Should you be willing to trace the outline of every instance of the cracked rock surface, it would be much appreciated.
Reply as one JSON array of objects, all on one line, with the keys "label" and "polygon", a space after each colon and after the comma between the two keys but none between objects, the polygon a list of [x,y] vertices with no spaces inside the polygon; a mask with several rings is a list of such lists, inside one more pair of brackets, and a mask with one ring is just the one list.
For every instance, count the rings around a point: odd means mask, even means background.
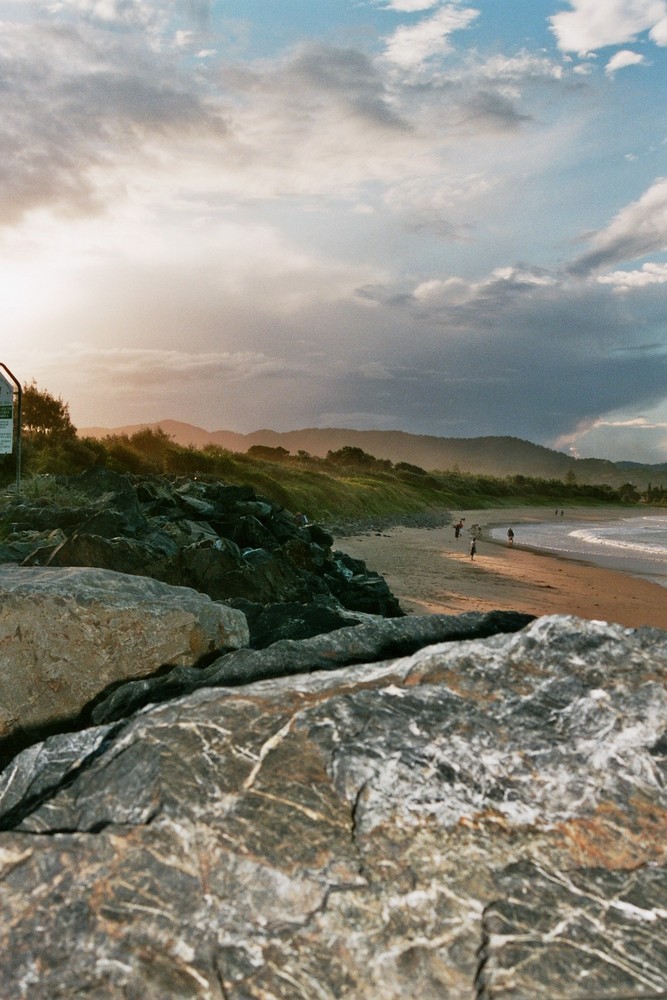
[{"label": "cracked rock surface", "polygon": [[656,997],[667,990],[667,633],[555,616],[537,620],[515,634],[438,644],[392,660],[223,688],[202,688],[160,705],[148,705],[133,717],[46,741],[17,756],[0,777],[0,978],[3,1000],[72,998],[197,998],[203,1000],[397,1000],[403,998],[469,1000],[610,1000],[611,996]]}]

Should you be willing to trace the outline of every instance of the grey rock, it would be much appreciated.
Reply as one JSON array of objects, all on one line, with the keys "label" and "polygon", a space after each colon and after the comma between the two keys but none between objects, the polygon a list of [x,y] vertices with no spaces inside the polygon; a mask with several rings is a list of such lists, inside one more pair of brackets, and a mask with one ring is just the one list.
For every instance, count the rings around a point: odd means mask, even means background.
[{"label": "grey rock", "polygon": [[498,880],[505,897],[487,907],[483,920],[483,940],[477,986],[479,1000],[534,1000],[539,985],[543,996],[561,997],[564,983],[573,982],[570,996],[582,998],[634,998],[650,1000],[665,996],[667,969],[667,868],[647,865],[634,869],[609,870],[604,867],[562,871],[544,868],[530,860],[509,867]]},{"label": "grey rock", "polygon": [[14,742],[30,731],[76,719],[84,707],[111,684],[150,674],[165,666],[193,665],[221,651],[248,645],[249,635],[245,615],[188,588],[170,586],[157,581],[94,568],[35,568],[0,565],[0,740]]},{"label": "grey rock", "polygon": [[400,1000],[497,1000],[657,998],[667,985],[667,849],[667,634],[554,616],[536,621],[519,633],[430,646],[406,658],[227,689],[202,689],[167,704],[148,708],[124,725],[51,740],[15,759],[0,790],[4,831],[0,836],[0,973],[4,1000],[55,1000],[62,997],[215,1000]]}]

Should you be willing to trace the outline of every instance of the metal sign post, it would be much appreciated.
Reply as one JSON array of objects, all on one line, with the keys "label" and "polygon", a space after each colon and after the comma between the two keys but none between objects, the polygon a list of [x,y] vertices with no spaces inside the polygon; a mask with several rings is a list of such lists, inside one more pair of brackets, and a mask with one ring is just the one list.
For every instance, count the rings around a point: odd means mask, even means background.
[{"label": "metal sign post", "polygon": [[[20,491],[21,457],[22,390],[21,384],[5,364],[0,363],[0,369],[4,370],[12,381],[13,386],[0,371],[0,454],[10,454],[14,449],[14,435],[16,439],[16,488],[17,496]],[[16,426],[14,429],[14,394],[15,390],[17,395],[16,420]]]}]

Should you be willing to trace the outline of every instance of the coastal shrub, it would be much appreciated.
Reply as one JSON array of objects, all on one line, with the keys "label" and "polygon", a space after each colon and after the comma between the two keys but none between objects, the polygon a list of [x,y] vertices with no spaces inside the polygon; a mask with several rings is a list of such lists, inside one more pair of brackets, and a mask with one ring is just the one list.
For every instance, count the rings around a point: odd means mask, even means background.
[{"label": "coastal shrub", "polygon": [[159,474],[164,471],[161,465],[149,456],[143,455],[130,444],[127,436],[108,436],[104,441],[108,455],[108,460],[107,464],[110,469],[117,472],[127,472],[135,474]]},{"label": "coastal shrub", "polygon": [[395,472],[408,473],[417,476],[426,476],[428,473],[420,467],[406,462],[399,462],[394,465]]},{"label": "coastal shrub", "polygon": [[86,494],[68,485],[54,475],[50,474],[28,476],[21,482],[21,495],[38,505],[77,509],[86,505],[88,501]]},{"label": "coastal shrub", "polygon": [[378,471],[389,471],[392,467],[392,461],[384,459],[378,459],[364,451],[361,448],[352,446],[345,446],[340,449],[328,452],[326,458],[327,463],[338,466]]},{"label": "coastal shrub", "polygon": [[286,449],[282,447],[273,447],[262,445],[254,445],[247,449],[247,454],[251,457],[271,461],[275,461],[279,462],[285,460],[290,456],[290,452]]}]

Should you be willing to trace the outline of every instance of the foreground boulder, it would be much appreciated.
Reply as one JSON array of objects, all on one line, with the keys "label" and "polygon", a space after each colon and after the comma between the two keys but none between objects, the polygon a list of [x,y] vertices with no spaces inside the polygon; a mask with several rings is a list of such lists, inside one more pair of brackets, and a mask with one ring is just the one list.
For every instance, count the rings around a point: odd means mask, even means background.
[{"label": "foreground boulder", "polygon": [[0,975],[4,1000],[55,1000],[62,997],[227,1000],[407,1000],[525,1000],[663,996],[667,980],[667,634],[554,616],[536,621],[516,634],[430,646],[406,658],[225,689],[207,688],[142,712],[132,719],[49,740],[18,756],[0,778]]},{"label": "foreground boulder", "polygon": [[209,597],[187,588],[170,586],[154,580],[95,568],[32,568],[0,565],[0,744],[23,740],[35,729],[53,728],[59,723],[76,718],[87,703],[114,683],[153,674],[164,666],[189,666],[209,660],[214,654],[248,645],[249,633],[243,612],[212,601]]}]

